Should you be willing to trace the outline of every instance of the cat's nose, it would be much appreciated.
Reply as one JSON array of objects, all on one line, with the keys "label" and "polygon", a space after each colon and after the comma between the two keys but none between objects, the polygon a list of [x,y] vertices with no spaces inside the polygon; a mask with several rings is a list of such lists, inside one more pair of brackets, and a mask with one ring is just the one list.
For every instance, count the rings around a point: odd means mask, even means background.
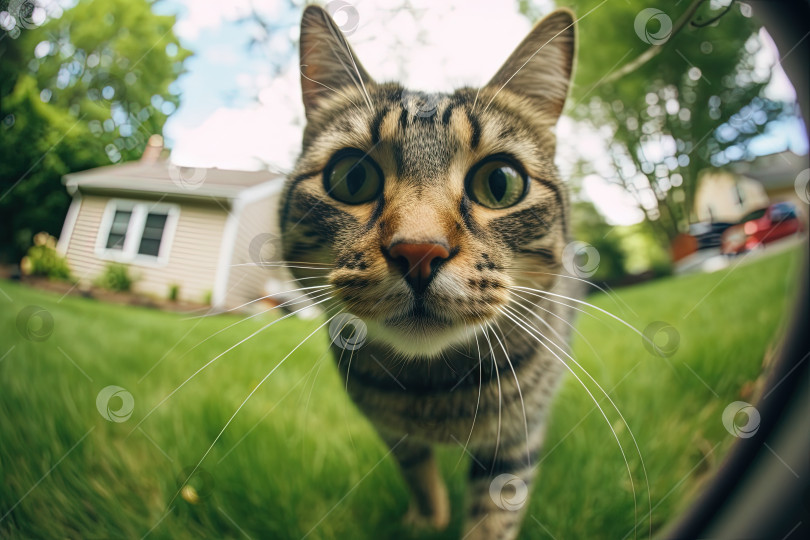
[{"label": "cat's nose", "polygon": [[399,263],[407,281],[418,294],[424,291],[439,266],[451,256],[447,246],[439,243],[412,243],[398,242],[388,248],[387,252],[390,258]]}]

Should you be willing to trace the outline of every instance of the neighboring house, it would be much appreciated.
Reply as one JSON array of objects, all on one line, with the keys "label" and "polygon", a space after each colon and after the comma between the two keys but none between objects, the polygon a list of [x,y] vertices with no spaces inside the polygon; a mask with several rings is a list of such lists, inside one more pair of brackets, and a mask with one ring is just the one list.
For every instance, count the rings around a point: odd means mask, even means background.
[{"label": "neighboring house", "polygon": [[760,183],[750,178],[740,176],[729,171],[717,169],[703,171],[699,177],[697,190],[695,196],[695,213],[699,222],[723,222],[736,223],[749,212],[768,205],[769,201],[768,195]]},{"label": "neighboring house", "polygon": [[267,172],[251,172],[179,167],[146,154],[141,161],[103,167],[66,175],[63,180],[73,200],[66,217],[58,247],[81,282],[88,284],[95,281],[109,263],[125,263],[137,280],[134,285],[135,292],[166,298],[174,286],[179,289],[179,299],[196,302],[210,302],[216,308],[232,308],[265,295],[265,286],[269,279],[278,282],[282,273],[277,269],[258,266],[253,263],[276,258],[278,231],[276,208],[283,181],[282,176]]},{"label": "neighboring house", "polygon": [[750,162],[738,162],[731,165],[730,170],[714,169],[703,171],[699,178],[695,198],[694,211],[699,221],[710,222],[736,222],[749,212],[765,207],[771,202],[792,201],[801,207],[805,204],[800,200],[795,189],[795,179],[799,172],[808,167],[808,156],[799,156],[789,151],[760,157]]}]

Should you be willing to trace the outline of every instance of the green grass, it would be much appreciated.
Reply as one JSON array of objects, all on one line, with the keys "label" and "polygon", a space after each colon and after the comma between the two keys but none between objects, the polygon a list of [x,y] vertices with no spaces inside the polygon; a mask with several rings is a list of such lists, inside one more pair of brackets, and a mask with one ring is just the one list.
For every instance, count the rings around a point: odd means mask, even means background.
[{"label": "green grass", "polygon": [[[322,332],[310,339],[271,376],[224,433],[191,483],[204,496],[195,504],[174,495],[185,468],[195,465],[238,405],[275,364],[321,322],[286,319],[227,354],[174,395],[136,430],[137,422],[198,367],[273,319],[252,319],[219,334],[184,355],[195,344],[237,320],[233,315],[191,321],[175,314],[105,304],[33,290],[8,282],[0,282],[0,356],[0,454],[0,516],[0,536],[12,538],[142,538],[269,538],[418,538],[398,525],[408,503],[407,491],[382,443],[346,397],[331,359],[323,356],[327,339]],[[680,336],[680,349],[669,359],[649,355],[639,336],[590,308],[576,325],[594,349],[579,337],[573,346],[580,362],[612,396],[638,440],[649,477],[653,527],[657,531],[689,501],[735,441],[721,425],[721,412],[761,370],[763,356],[786,321],[800,256],[791,251],[715,274],[667,279],[621,291],[616,299],[597,294],[588,299],[642,329],[657,319],[674,325]],[[622,456],[607,424],[577,380],[569,376],[555,403],[540,473],[527,514],[521,538],[621,538],[634,527],[634,497]],[[459,538],[465,467],[454,468],[462,449],[447,447],[440,452],[440,462],[448,483],[454,511],[450,529],[431,538]],[[603,398],[606,413],[629,457],[641,532],[646,530],[647,493],[639,460],[625,426]],[[133,416],[122,423],[106,421],[96,409],[97,394],[108,385],[122,386],[134,396]],[[28,305],[40,306],[53,316],[53,334],[43,342],[24,339],[16,326],[18,313]],[[116,410],[122,402],[114,397],[110,406]]]}]

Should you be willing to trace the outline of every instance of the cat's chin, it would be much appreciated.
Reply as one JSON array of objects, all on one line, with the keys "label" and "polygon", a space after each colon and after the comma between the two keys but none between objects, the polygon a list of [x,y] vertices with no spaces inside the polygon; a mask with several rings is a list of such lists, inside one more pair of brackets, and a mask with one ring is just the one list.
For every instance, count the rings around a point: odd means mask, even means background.
[{"label": "cat's chin", "polygon": [[468,326],[447,321],[424,321],[417,319],[406,320],[389,320],[382,322],[367,320],[368,336],[389,346],[397,353],[408,358],[434,358],[450,347],[463,343],[474,338]]}]

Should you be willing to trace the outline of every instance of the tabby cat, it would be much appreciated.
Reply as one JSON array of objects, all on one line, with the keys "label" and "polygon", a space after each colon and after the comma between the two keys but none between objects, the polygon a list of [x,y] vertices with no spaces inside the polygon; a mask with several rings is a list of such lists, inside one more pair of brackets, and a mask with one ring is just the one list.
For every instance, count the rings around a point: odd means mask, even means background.
[{"label": "tabby cat", "polygon": [[463,445],[472,456],[463,532],[468,539],[515,538],[522,520],[553,394],[565,369],[562,359],[572,318],[571,309],[553,295],[573,295],[576,281],[565,275],[560,259],[569,234],[569,199],[554,164],[555,140],[553,130],[566,100],[574,57],[574,20],[571,12],[559,9],[538,23],[486,86],[479,89],[462,88],[448,95],[408,91],[396,83],[376,83],[362,67],[337,25],[324,10],[310,5],[303,14],[300,37],[301,80],[307,121],[300,156],[285,186],[280,213],[284,259],[309,295],[325,306],[332,330],[336,321],[368,333],[364,341],[333,340],[333,352],[352,399],[367,416],[391,450],[413,495],[408,521],[440,529],[448,525],[452,510],[432,451],[435,444]]}]

